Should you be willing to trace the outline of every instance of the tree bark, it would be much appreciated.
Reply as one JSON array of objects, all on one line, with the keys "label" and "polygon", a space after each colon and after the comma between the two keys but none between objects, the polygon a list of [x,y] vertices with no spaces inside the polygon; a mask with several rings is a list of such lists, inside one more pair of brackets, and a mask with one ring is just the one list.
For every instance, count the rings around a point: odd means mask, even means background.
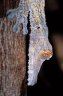
[{"label": "tree bark", "polygon": [[[23,36],[22,31],[22,29],[20,32],[16,33],[15,34],[12,30],[12,28],[15,22],[15,17],[12,21],[8,21],[4,15],[5,12],[6,14],[6,10],[9,10],[11,8],[16,8],[17,6],[17,4],[18,0],[0,0],[1,4],[1,6],[5,5],[4,9],[5,7],[5,10],[3,11],[1,11],[2,6],[1,8],[0,6],[0,16],[3,17],[5,18],[2,18],[0,20],[0,96],[20,96],[20,93],[22,86],[23,79],[25,78],[26,64],[26,47],[25,36]],[[12,4],[16,3],[15,4],[15,5]],[[2,3],[3,2],[5,3]]]}]

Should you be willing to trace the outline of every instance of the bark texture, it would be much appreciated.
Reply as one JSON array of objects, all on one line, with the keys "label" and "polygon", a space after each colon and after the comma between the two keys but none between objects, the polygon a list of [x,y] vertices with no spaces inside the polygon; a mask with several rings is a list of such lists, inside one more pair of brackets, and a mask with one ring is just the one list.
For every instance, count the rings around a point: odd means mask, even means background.
[{"label": "bark texture", "polygon": [[[26,46],[25,37],[24,35],[23,37],[22,30],[19,31],[21,32],[16,33],[12,31],[12,28],[15,22],[16,22],[16,18],[15,17],[12,21],[8,21],[5,16],[6,10],[13,9],[11,8],[16,8],[18,5],[18,1],[20,0],[0,0],[0,17],[4,17],[5,18],[1,18],[0,21],[0,96],[20,96],[20,93],[22,89],[23,91],[22,86],[23,84],[22,83],[25,77],[26,65],[26,52],[25,48],[26,50],[25,44]],[[25,85],[25,82],[24,83]]]}]

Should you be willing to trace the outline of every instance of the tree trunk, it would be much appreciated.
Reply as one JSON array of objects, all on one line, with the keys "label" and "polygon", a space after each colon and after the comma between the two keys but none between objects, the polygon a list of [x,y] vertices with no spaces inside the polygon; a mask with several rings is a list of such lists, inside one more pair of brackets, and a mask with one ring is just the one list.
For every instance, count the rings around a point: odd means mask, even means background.
[{"label": "tree trunk", "polygon": [[[7,20],[4,14],[5,14],[7,9],[8,11],[11,8],[15,8],[17,5],[16,1],[19,1],[17,0],[0,0],[1,4],[0,2],[1,6],[5,5],[4,7],[5,11],[1,11],[2,6],[1,8],[0,6],[0,16],[5,18],[1,18],[0,21],[0,96],[20,96],[20,92],[22,87],[22,82],[25,77],[26,61],[26,55],[25,51],[26,53],[25,47],[26,49],[25,44],[26,46],[25,37],[24,35],[23,37],[22,30],[18,33],[14,33],[12,30],[12,28],[15,22],[15,18],[12,22]],[[3,2],[5,3],[2,3]]]}]

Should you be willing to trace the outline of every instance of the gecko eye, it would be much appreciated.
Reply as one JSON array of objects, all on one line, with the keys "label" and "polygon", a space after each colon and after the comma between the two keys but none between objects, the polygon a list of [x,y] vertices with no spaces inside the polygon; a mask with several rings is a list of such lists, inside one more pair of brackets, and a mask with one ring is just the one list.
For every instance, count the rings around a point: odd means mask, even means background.
[{"label": "gecko eye", "polygon": [[37,27],[37,29],[40,29],[40,27]]}]

